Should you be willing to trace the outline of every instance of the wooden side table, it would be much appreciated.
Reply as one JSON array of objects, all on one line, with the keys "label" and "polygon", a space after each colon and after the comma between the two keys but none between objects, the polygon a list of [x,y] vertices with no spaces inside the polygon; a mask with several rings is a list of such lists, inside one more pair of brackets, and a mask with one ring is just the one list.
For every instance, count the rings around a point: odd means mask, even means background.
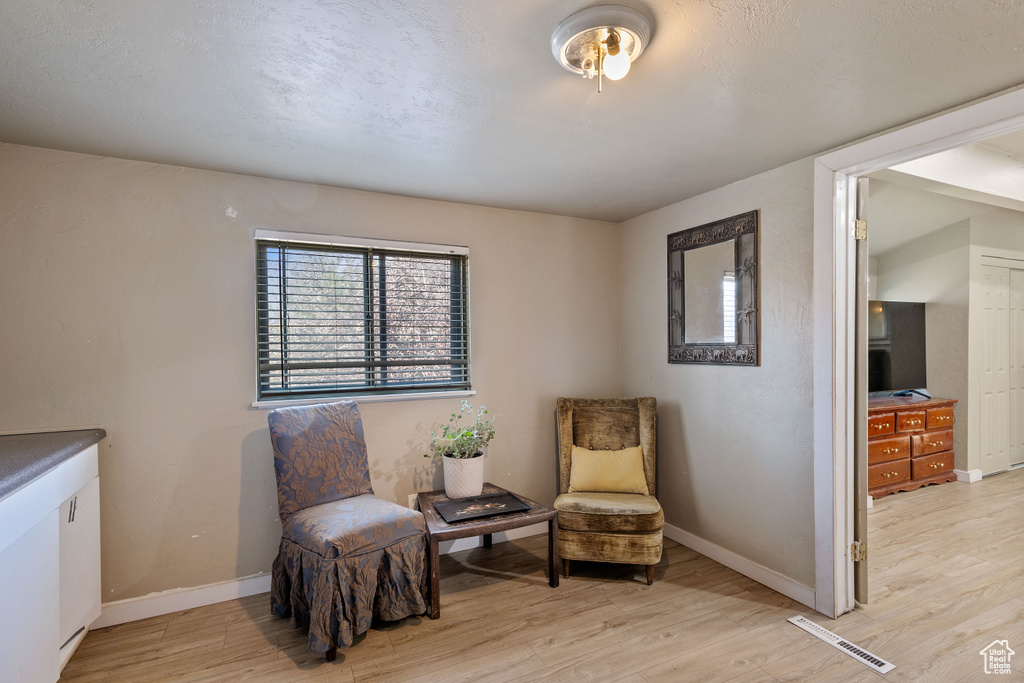
[{"label": "wooden side table", "polygon": [[[448,500],[443,490],[418,493],[418,505],[426,520],[429,542],[430,598],[431,602],[430,617],[435,620],[440,617],[439,562],[439,541],[482,536],[485,548],[491,548],[493,533],[519,528],[544,521],[548,521],[548,572],[550,587],[559,586],[557,538],[558,531],[556,510],[538,503],[521,495],[510,492],[529,506],[529,510],[486,518],[463,521],[449,524],[438,514],[433,505],[435,501]],[[508,490],[489,483],[484,483],[482,494],[500,493]]]}]

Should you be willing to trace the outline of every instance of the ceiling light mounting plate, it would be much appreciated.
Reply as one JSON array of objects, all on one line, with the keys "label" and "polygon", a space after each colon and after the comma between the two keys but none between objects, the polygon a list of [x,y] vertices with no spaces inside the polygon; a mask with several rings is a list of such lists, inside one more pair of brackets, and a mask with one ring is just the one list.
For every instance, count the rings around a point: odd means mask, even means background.
[{"label": "ceiling light mounting plate", "polygon": [[597,73],[600,57],[600,45],[606,41],[613,32],[618,35],[619,49],[625,51],[631,61],[635,61],[649,42],[651,33],[651,24],[645,15],[635,9],[616,5],[601,5],[587,8],[573,14],[559,24],[552,35],[551,46],[554,57],[566,70],[592,78]]}]

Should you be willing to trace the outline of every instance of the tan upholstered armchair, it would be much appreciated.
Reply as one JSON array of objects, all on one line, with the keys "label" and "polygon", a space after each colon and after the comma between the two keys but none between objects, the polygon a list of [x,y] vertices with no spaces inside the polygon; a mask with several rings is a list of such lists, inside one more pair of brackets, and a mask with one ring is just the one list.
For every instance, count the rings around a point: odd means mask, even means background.
[{"label": "tan upholstered armchair", "polygon": [[558,545],[563,564],[563,575],[568,578],[571,559],[645,565],[648,586],[652,583],[654,565],[660,561],[663,543],[664,514],[655,496],[656,476],[656,399],[646,397],[629,399],[595,399],[557,398],[557,425],[559,468],[559,494],[553,506],[558,510]]}]

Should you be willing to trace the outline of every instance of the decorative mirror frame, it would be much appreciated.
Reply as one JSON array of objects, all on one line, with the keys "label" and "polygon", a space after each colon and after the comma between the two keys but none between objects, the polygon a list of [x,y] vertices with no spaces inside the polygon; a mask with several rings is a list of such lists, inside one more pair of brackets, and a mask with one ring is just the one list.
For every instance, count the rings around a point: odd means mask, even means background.
[{"label": "decorative mirror frame", "polygon": [[[759,322],[759,236],[758,232],[759,212],[756,210],[668,235],[668,363],[758,366],[759,362],[760,327]],[[749,325],[751,343],[685,343],[685,300],[683,264],[685,251],[735,239],[734,260],[737,290],[742,291],[743,278],[749,278],[750,293],[746,301],[738,301],[736,307],[737,324]],[[741,261],[741,241],[742,236],[753,236],[753,256]],[[677,272],[673,272],[673,255],[679,253]]]}]

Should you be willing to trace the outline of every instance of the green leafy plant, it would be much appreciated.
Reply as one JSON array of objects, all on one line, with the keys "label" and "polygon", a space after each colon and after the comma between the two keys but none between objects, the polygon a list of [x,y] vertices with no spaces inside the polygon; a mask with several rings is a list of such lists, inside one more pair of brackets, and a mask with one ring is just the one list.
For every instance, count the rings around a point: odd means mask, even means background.
[{"label": "green leafy plant", "polygon": [[[448,424],[441,426],[440,433],[431,434],[431,451],[423,456],[430,457],[437,455],[462,459],[472,458],[494,438],[495,432],[493,425],[494,418],[486,418],[488,411],[483,405],[475,413],[472,405],[463,399],[459,413],[451,413]],[[469,418],[471,422],[462,423],[463,418]]]}]

